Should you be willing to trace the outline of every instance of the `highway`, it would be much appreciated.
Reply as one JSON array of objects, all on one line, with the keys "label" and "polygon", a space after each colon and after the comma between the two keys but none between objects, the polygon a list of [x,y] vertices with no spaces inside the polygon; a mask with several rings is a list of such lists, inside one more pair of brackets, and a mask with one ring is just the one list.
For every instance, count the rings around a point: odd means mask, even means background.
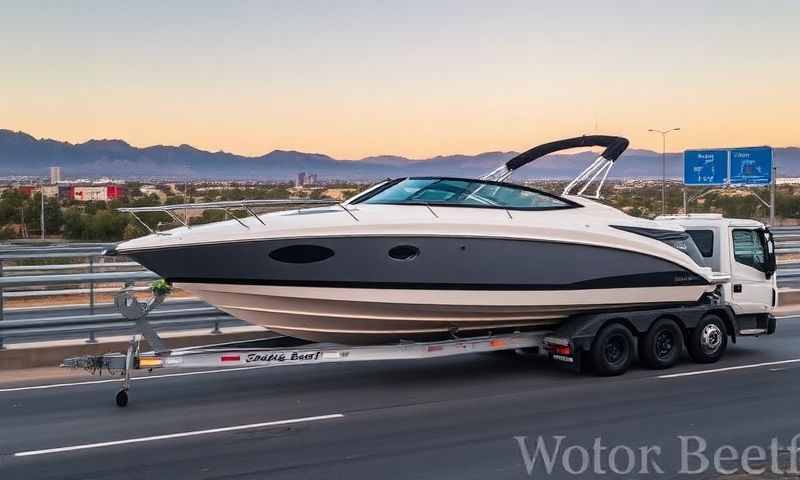
[{"label": "highway", "polygon": [[[520,445],[522,436],[531,452],[539,435],[553,451],[557,436],[565,436],[561,449],[571,446],[590,448],[597,439],[606,447],[598,466],[614,478],[607,459],[609,448],[661,448],[645,468],[663,478],[674,478],[682,468],[680,436],[702,435],[710,452],[726,443],[740,450],[749,445],[767,446],[775,436],[783,449],[777,465],[784,469],[790,459],[785,448],[800,430],[800,316],[780,319],[776,336],[740,339],[721,362],[711,365],[682,364],[663,372],[636,368],[622,377],[604,378],[575,374],[539,358],[499,355],[472,355],[434,360],[355,364],[339,364],[210,372],[160,371],[132,384],[130,406],[119,410],[112,401],[119,384],[87,375],[76,385],[50,386],[24,382],[0,386],[0,479],[177,478],[208,479],[414,478],[505,479],[546,478],[546,466],[538,458],[529,477]],[[559,463],[550,478],[575,478]],[[626,456],[615,456],[616,470],[625,470]],[[635,461],[635,471],[625,478],[646,478]],[[578,454],[567,465],[581,467]],[[581,478],[597,478],[591,467]],[[717,478],[708,472],[699,478]],[[769,464],[769,459],[748,465]],[[700,467],[690,460],[688,468]]]}]

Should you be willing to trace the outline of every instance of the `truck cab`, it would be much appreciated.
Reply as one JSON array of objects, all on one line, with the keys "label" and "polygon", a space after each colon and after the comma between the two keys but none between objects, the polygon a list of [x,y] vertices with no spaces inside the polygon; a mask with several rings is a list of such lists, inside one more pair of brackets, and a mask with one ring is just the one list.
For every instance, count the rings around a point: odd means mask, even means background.
[{"label": "truck cab", "polygon": [[737,316],[745,320],[749,317],[759,318],[770,314],[777,305],[778,299],[774,240],[767,226],[754,220],[725,218],[720,214],[689,214],[681,215],[658,216],[655,221],[667,224],[677,224],[683,227],[695,242],[707,266],[715,272],[730,275],[731,281],[721,285],[720,293],[723,301],[731,307]]}]

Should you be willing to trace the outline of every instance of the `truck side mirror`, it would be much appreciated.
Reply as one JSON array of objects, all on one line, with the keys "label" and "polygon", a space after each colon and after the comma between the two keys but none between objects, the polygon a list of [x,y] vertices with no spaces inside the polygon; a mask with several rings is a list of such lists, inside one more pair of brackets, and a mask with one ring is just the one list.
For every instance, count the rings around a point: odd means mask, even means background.
[{"label": "truck side mirror", "polygon": [[777,265],[774,240],[772,232],[767,228],[761,229],[761,238],[765,253],[765,270],[766,278],[769,279],[774,275],[777,269]]}]

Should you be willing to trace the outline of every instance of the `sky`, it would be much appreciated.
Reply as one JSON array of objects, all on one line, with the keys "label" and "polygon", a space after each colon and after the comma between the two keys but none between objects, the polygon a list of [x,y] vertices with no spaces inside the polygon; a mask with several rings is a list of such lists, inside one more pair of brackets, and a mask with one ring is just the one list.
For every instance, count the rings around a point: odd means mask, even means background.
[{"label": "sky", "polygon": [[716,146],[800,145],[800,0],[647,1],[373,1],[97,1],[52,2],[4,0],[0,17],[0,127],[75,143],[94,138],[121,138],[136,146],[189,144],[207,150],[258,156],[275,149],[323,153],[346,160],[387,153],[422,158],[443,154],[520,150],[548,141],[592,132],[627,136],[635,148],[661,149],[661,138],[647,129],[682,128],[668,136],[667,151]]}]

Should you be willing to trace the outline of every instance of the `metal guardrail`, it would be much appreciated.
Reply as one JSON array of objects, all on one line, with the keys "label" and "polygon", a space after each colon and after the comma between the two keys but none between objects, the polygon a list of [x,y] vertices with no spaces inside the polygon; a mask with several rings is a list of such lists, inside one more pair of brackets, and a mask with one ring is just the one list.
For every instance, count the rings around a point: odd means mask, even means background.
[{"label": "metal guardrail", "polygon": [[[112,287],[96,289],[95,284],[126,283],[147,281],[159,278],[155,273],[143,269],[135,262],[98,263],[94,261],[113,244],[78,244],[41,247],[25,246],[0,246],[0,350],[4,338],[46,336],[76,334],[87,334],[90,342],[94,341],[96,333],[120,331],[133,328],[134,324],[118,314],[95,314],[95,293],[117,291]],[[85,294],[89,292],[90,313],[85,315],[39,318],[20,320],[3,320],[3,298],[72,294]],[[220,322],[233,321],[232,317],[212,307],[155,311],[149,317],[157,327],[181,327],[211,324],[216,332]],[[782,255],[800,252],[800,226],[794,227],[776,227],[771,229],[775,235],[777,254]],[[780,261],[777,276],[780,283],[800,282],[800,260]],[[5,266],[8,261],[85,257],[89,261],[85,263],[49,265],[23,265]],[[88,288],[73,288],[64,290],[6,291],[21,288],[88,284]],[[60,272],[55,274],[26,274],[31,272]],[[81,269],[88,271],[77,273],[59,273]],[[123,270],[97,272],[98,269]],[[13,275],[20,272],[26,275]]]},{"label": "metal guardrail", "polygon": [[[135,328],[135,322],[126,319],[118,313],[108,314],[81,315],[18,320],[6,320],[0,323],[0,348],[2,348],[4,338],[25,338],[49,336],[63,336],[71,334],[88,335],[87,343],[95,343],[97,334]],[[152,312],[147,318],[155,328],[176,327],[183,327],[187,326],[196,327],[203,325],[213,326],[211,332],[219,332],[219,326],[221,322],[230,321],[231,317],[212,307],[180,309]]]},{"label": "metal guardrail", "polygon": [[[131,328],[133,324],[117,314],[96,314],[95,307],[97,293],[111,293],[119,291],[121,285],[133,284],[155,280],[159,276],[143,268],[138,263],[129,261],[103,261],[102,254],[114,244],[79,244],[38,246],[24,245],[0,245],[0,349],[4,338],[46,336],[57,337],[78,333],[88,334],[89,341],[93,341],[97,332],[119,331]],[[89,314],[66,317],[41,317],[48,314],[48,309],[35,310],[37,317],[20,320],[4,319],[5,299],[88,294]],[[177,327],[212,325],[217,329],[220,321],[229,321],[233,318],[210,306],[200,310],[168,310],[154,315],[156,326]],[[69,263],[73,259],[86,259],[77,263]],[[143,285],[135,290],[147,290]]]},{"label": "metal guardrail", "polygon": [[[23,296],[21,291],[8,296],[6,290],[23,287],[46,287],[56,285],[88,285],[90,314],[94,314],[95,300],[95,284],[100,283],[108,283],[119,282],[124,283],[156,279],[157,275],[145,270],[134,262],[97,262],[97,258],[102,256],[105,251],[114,244],[76,244],[37,246],[12,244],[0,246],[0,322],[4,319],[5,298],[20,297],[46,296],[55,294],[48,289],[28,290]],[[20,272],[72,271],[86,269],[86,272],[53,275],[13,275]],[[86,258],[88,262],[51,265],[46,264],[53,259],[68,259],[71,258]],[[59,290],[60,295],[80,294],[85,293],[84,289]],[[7,262],[44,262],[44,264],[6,266]],[[111,272],[95,270],[119,269],[124,264],[128,270]]]},{"label": "metal guardrail", "polygon": [[800,253],[800,226],[793,226],[791,227],[772,227],[771,230],[773,232],[776,242],[776,254],[789,254]]},{"label": "metal guardrail", "polygon": [[[770,229],[774,236],[776,244],[776,255],[781,256],[800,253],[800,226],[793,226],[791,227],[771,227]],[[786,260],[778,261],[778,269],[776,273],[779,284],[794,283],[800,281],[800,260]]]},{"label": "metal guardrail", "polygon": [[26,287],[35,286],[53,285],[86,284],[109,282],[119,282],[123,283],[131,281],[156,280],[160,277],[153,272],[147,271],[136,271],[132,272],[113,272],[93,273],[22,276],[12,276],[0,277],[0,288]]}]

